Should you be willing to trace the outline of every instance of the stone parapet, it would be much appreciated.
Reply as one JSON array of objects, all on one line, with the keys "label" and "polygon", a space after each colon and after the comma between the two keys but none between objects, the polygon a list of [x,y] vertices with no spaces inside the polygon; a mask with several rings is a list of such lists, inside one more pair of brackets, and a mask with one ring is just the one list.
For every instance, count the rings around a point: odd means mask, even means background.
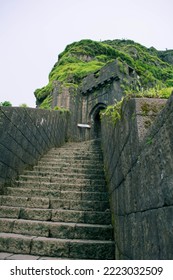
[{"label": "stone parapet", "polygon": [[0,191],[2,192],[3,187],[17,177],[25,168],[32,167],[44,153],[46,153],[50,148],[61,145],[65,142],[67,130],[67,114],[56,111],[52,112],[45,110],[26,108],[4,107],[0,107]]},{"label": "stone parapet", "polygon": [[[119,60],[116,60],[107,64],[98,71],[89,75],[85,78],[83,79],[82,84],[80,89],[81,93],[85,94],[94,90],[100,87],[101,87],[107,83],[114,80],[118,80],[124,76],[124,75],[128,75],[133,72],[133,68],[132,70],[128,65],[123,62],[119,62]],[[119,64],[123,65],[123,69],[122,70]]]}]

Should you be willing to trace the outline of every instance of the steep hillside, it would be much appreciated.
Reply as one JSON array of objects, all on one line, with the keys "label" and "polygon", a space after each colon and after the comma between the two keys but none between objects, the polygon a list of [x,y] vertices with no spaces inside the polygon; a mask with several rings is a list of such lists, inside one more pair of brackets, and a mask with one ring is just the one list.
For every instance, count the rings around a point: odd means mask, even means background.
[{"label": "steep hillside", "polygon": [[130,66],[134,68],[140,78],[140,85],[136,90],[135,94],[140,96],[142,90],[143,95],[149,95],[147,90],[152,89],[150,92],[160,92],[158,97],[168,97],[171,91],[171,87],[173,87],[173,50],[159,51],[152,47],[148,48],[130,40],[109,40],[101,42],[98,42],[90,40],[84,40],[72,43],[66,47],[64,51],[58,56],[58,61],[56,62],[49,75],[49,83],[42,88],[38,89],[34,93],[37,100],[37,104],[41,105],[41,107],[46,108],[51,99],[51,95],[54,85],[54,81],[60,81],[64,86],[77,88],[80,84],[83,78],[89,74],[97,71],[109,62],[118,58],[120,60],[124,61]]}]

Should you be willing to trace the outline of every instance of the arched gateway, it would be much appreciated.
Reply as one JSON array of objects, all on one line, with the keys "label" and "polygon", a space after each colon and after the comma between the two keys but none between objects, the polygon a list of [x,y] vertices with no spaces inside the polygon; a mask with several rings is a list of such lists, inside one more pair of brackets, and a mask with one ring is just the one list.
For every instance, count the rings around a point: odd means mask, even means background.
[{"label": "arched gateway", "polygon": [[100,114],[102,110],[104,110],[107,106],[107,105],[103,103],[99,103],[95,105],[91,111],[89,115],[90,122],[91,124],[91,138],[100,138],[101,136],[101,118]]}]

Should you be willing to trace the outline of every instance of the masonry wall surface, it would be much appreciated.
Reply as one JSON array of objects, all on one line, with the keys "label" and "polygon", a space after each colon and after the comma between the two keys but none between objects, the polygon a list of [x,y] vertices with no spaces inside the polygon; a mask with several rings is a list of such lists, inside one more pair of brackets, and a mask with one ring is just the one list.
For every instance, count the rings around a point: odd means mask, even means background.
[{"label": "masonry wall surface", "polygon": [[[116,259],[173,259],[173,178],[173,95],[172,95],[161,112],[157,115],[158,111],[163,107],[165,101],[141,99],[133,99],[124,104],[122,111],[122,119],[114,125],[105,117],[102,121],[102,145],[104,156],[104,160],[112,213],[116,246]],[[155,122],[148,128],[149,119]],[[145,111],[146,104],[149,104],[150,111]]]},{"label": "masonry wall surface", "polygon": [[67,114],[56,111],[52,112],[45,110],[26,108],[0,107],[0,191],[2,194],[4,186],[9,183],[17,177],[25,168],[29,168],[33,166],[39,159],[42,155],[48,151],[51,147],[60,146],[65,142],[67,131]]}]

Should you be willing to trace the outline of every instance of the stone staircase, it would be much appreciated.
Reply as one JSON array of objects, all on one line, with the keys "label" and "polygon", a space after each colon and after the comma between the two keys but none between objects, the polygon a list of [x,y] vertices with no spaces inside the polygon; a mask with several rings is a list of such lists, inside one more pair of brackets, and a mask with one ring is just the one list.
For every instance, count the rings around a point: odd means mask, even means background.
[{"label": "stone staircase", "polygon": [[62,259],[114,259],[114,249],[113,232],[111,224],[111,217],[109,207],[108,196],[105,187],[105,182],[102,157],[98,139],[79,143],[66,143],[63,147],[51,149],[38,163],[31,171],[25,171],[12,186],[6,188],[6,193],[0,197],[0,249],[1,255],[6,253],[22,255],[27,259],[27,256],[38,256],[38,259],[47,259],[51,258]]}]

